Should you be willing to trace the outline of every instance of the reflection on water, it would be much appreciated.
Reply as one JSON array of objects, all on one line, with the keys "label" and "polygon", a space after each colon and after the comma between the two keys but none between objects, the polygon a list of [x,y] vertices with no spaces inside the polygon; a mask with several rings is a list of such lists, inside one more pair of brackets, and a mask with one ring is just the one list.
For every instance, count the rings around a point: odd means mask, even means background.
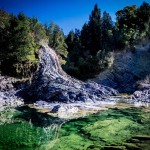
[{"label": "reflection on water", "polygon": [[[59,119],[56,114],[54,115],[46,110],[39,110],[26,106],[14,109],[5,109],[0,112],[0,149],[12,149],[41,150],[69,150],[82,149],[88,150],[95,149],[99,150],[104,149],[112,149],[110,150],[117,149],[124,150],[137,149],[146,150],[150,149],[150,111],[149,107],[139,107],[137,108],[132,105],[119,103],[117,106],[112,106],[108,109],[99,109],[97,113],[93,111],[94,114],[88,113],[86,117],[84,111],[79,111],[79,118],[75,117],[75,119]],[[62,114],[65,115],[70,115],[68,114]],[[61,111],[64,113],[66,111]]]}]

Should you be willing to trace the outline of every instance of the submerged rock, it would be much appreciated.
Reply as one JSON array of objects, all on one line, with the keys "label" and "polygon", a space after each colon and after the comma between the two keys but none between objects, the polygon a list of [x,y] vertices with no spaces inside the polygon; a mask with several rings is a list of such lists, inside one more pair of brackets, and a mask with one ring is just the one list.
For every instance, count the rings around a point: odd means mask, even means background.
[{"label": "submerged rock", "polygon": [[43,100],[51,102],[56,102],[54,101],[61,102],[66,102],[64,103],[71,102],[81,101],[84,102],[97,101],[101,101],[103,97],[114,95],[118,95],[118,91],[103,85],[98,84],[95,82],[86,82],[86,83],[79,80],[73,78],[65,73],[62,69],[59,63],[59,61],[57,55],[54,50],[53,50],[46,44],[42,44],[44,45],[40,47],[39,54],[39,66],[34,76],[30,87],[28,91],[30,91],[28,93],[32,99],[37,100]]}]

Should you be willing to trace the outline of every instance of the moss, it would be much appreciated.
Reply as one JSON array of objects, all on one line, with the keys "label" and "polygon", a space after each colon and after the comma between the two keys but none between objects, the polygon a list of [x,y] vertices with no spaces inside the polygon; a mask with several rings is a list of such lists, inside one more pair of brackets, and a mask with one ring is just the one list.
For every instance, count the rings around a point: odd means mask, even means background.
[{"label": "moss", "polygon": [[[133,145],[135,143],[129,140],[133,138],[132,137],[141,133],[146,137],[145,135],[149,135],[150,131],[149,124],[150,126],[149,119],[150,113],[144,112],[146,111],[142,108],[136,108],[132,107],[128,108],[120,109],[116,108],[110,109],[87,117],[76,120],[72,120],[69,122],[65,123],[61,129],[61,139],[66,138],[66,134],[68,138],[72,133],[81,137],[86,141],[93,143],[94,144],[89,145],[89,150],[92,146],[92,149],[120,149],[122,150],[130,148],[140,148],[140,141],[137,140],[137,144]],[[127,141],[129,141],[129,144],[122,145]],[[68,146],[74,145],[71,141]]]},{"label": "moss", "polygon": [[136,150],[140,148],[135,144],[133,143],[124,143],[124,145],[127,149]]},{"label": "moss", "polygon": [[[35,111],[26,107],[26,109],[21,109],[21,111],[13,109],[7,109],[3,111],[0,112],[1,117],[0,118],[0,149],[12,149],[10,150],[17,149],[30,149],[32,150],[41,145],[54,138],[54,134],[55,132],[58,128],[58,126],[53,124],[49,124],[49,126],[41,126],[41,121],[43,125],[43,119],[47,118],[48,122],[52,120],[51,116],[50,118],[44,114],[38,113],[37,112],[35,116]],[[32,121],[33,117],[34,119],[34,123]],[[53,126],[53,130],[52,128]]]},{"label": "moss", "polygon": [[102,150],[127,150],[125,146],[106,146],[102,148],[100,149]]},{"label": "moss", "polygon": [[86,134],[90,134],[90,139],[92,139],[96,141],[100,140],[103,141],[109,145],[115,144],[120,144],[124,141],[131,138],[133,131],[131,131],[141,127],[136,123],[128,119],[124,118],[119,118],[121,119],[115,119],[99,121],[95,122],[94,124],[84,128],[84,130]]},{"label": "moss", "polygon": [[92,143],[92,141],[87,140],[83,138],[83,137],[76,134],[71,134],[68,136],[64,136],[60,138],[52,149],[53,150],[59,150],[57,149],[64,150],[86,150],[88,146],[89,147]]},{"label": "moss", "polygon": [[[132,107],[128,108],[113,108],[82,118],[71,120],[65,123],[61,120],[57,119],[59,118],[50,117],[46,112],[42,113],[32,108],[26,107],[19,108],[21,109],[11,111],[7,110],[7,111],[0,112],[1,116],[1,120],[0,130],[0,149],[18,149],[28,150],[32,149],[39,150],[89,150],[109,150],[107,149],[130,150],[134,149],[145,150],[150,149],[150,111],[144,107],[140,108],[136,108]],[[3,123],[2,120],[8,120]],[[61,123],[64,123],[60,128]],[[32,120],[32,123],[29,121]]]}]

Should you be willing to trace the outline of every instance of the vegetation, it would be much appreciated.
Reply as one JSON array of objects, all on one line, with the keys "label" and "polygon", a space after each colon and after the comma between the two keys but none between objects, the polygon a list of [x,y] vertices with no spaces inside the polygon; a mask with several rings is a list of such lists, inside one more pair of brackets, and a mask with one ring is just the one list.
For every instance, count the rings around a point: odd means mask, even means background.
[{"label": "vegetation", "polygon": [[149,124],[150,122],[148,120],[150,116],[149,112],[143,112],[144,109],[132,108],[125,108],[121,109],[113,108],[115,109],[110,109],[87,117],[76,120],[73,120],[63,125],[61,131],[60,136],[57,140],[54,147],[52,148],[53,150],[62,149],[72,150],[74,149],[91,150],[89,149],[101,150],[114,149],[127,150],[138,149],[140,150],[147,149],[150,147],[149,143],[150,139],[149,128]]},{"label": "vegetation", "polygon": [[39,44],[41,40],[45,40],[48,41],[49,46],[50,46],[55,49],[58,54],[62,57],[62,60],[66,59],[67,55],[67,46],[65,43],[65,38],[63,33],[59,27],[53,23],[48,28],[45,24],[45,26],[38,22],[39,21],[35,18],[30,18],[21,13],[16,16],[8,14],[8,13],[3,10],[0,10],[0,63],[1,73],[5,75],[7,75],[19,77],[30,77],[36,69],[37,68],[38,60],[38,49],[40,44]]},{"label": "vegetation", "polygon": [[0,149],[9,149],[13,150],[18,149],[29,149],[31,150],[36,148],[41,145],[46,143],[47,141],[54,140],[56,137],[55,133],[56,133],[59,126],[54,122],[59,119],[43,114],[45,113],[39,113],[35,110],[25,106],[18,110],[12,109],[6,109],[2,111],[0,111],[0,137]]},{"label": "vegetation", "polygon": [[0,62],[1,74],[20,77],[28,77],[32,75],[36,68],[38,63],[38,53],[39,43],[42,39],[48,41],[49,46],[54,48],[60,59],[64,69],[71,75],[81,79],[85,79],[93,77],[104,69],[109,66],[109,58],[111,58],[111,53],[115,51],[120,51],[126,48],[132,47],[141,40],[146,39],[150,37],[150,4],[144,2],[139,8],[135,5],[131,6],[127,6],[123,9],[116,12],[116,22],[114,23],[111,18],[111,17],[106,11],[102,13],[97,4],[94,7],[89,17],[88,22],[83,25],[81,31],[77,29],[70,31],[68,35],[64,36],[62,29],[52,21],[51,21],[49,25],[43,25],[35,18],[30,18],[21,13],[16,16],[9,14],[4,10],[0,10]]},{"label": "vegetation", "polygon": [[97,5],[94,6],[94,9],[89,17],[89,21],[83,25],[81,31],[76,30],[69,33],[66,39],[66,42],[68,46],[68,51],[69,53],[67,62],[65,68],[68,73],[78,78],[84,79],[88,78],[93,77],[97,74],[104,69],[108,67],[109,63],[109,58],[111,58],[111,52],[124,50],[123,49],[132,47],[141,40],[146,39],[150,37],[150,5],[144,1],[143,3],[138,9],[135,5],[131,6],[127,6],[122,10],[116,11],[116,21],[114,24],[110,15],[105,11],[101,16],[101,12]]},{"label": "vegetation", "polygon": [[142,150],[146,150],[150,148],[150,127],[149,129],[150,121],[150,113],[149,108],[145,108],[143,107],[139,108],[135,108],[130,106],[124,105],[120,105],[119,109],[118,107],[102,111],[92,115],[68,121],[62,120],[58,118],[50,116],[48,113],[42,113],[33,108],[25,106],[22,107],[17,110],[13,109],[6,109],[0,112],[0,149],[13,149],[11,150],[20,149],[27,149],[48,150],[52,149],[53,150],[77,150],[88,150],[92,149],[99,150],[117,149],[122,150],[130,150],[135,149]]}]

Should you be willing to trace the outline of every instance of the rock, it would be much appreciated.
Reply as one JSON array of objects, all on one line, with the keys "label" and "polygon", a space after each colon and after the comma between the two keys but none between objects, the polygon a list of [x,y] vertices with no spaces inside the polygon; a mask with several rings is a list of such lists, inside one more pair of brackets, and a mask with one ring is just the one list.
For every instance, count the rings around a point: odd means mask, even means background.
[{"label": "rock", "polygon": [[150,41],[146,41],[144,45],[146,46],[142,47],[140,46],[142,45],[138,45],[134,48],[134,52],[131,50],[122,51],[117,53],[115,53],[114,58],[115,56],[114,61],[111,67],[98,75],[98,76],[94,81],[100,84],[108,86],[113,88],[117,90],[121,93],[133,93],[136,89],[136,82],[144,78],[148,75],[150,74],[150,52],[149,54]]},{"label": "rock", "polygon": [[80,101],[84,102],[91,101],[101,101],[103,97],[114,95],[118,95],[118,91],[103,85],[98,84],[95,82],[83,82],[79,80],[73,78],[65,73],[60,66],[58,58],[54,50],[53,50],[46,44],[42,44],[44,45],[40,47],[39,54],[39,65],[37,70],[32,80],[31,85],[28,90],[28,93],[31,99],[38,100],[44,100],[48,102],[61,102],[70,103]]},{"label": "rock", "polygon": [[53,113],[59,112],[58,111],[61,106],[59,105],[58,105],[54,106],[54,108],[50,111]]},{"label": "rock", "polygon": [[150,103],[150,75],[147,75],[145,79],[138,82],[137,87],[137,91],[134,92],[132,96],[133,100],[134,98],[134,103],[138,102],[149,103]]},{"label": "rock", "polygon": [[18,94],[17,93],[21,90],[18,90],[21,84],[20,80],[16,79],[11,77],[3,76],[0,75],[0,106],[3,107],[1,106],[10,107],[16,107],[24,104],[24,102],[22,98],[18,96]]}]

